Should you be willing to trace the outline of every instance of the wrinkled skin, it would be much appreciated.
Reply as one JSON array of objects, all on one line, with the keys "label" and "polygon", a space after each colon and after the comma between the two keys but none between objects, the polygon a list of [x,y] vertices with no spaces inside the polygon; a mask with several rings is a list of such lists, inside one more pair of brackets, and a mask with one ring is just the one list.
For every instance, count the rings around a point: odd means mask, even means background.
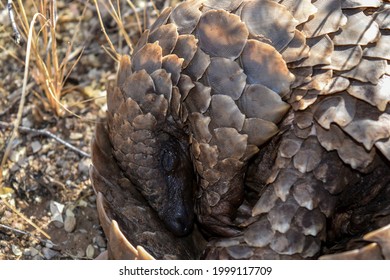
[{"label": "wrinkled skin", "polygon": [[[388,224],[390,194],[388,173],[390,156],[389,56],[386,45],[389,40],[388,23],[389,7],[381,3],[365,6],[363,1],[299,1],[302,10],[289,1],[278,3],[268,0],[220,2],[219,1],[186,1],[173,9],[165,10],[153,26],[142,36],[131,57],[122,56],[116,85],[108,89],[108,105],[107,128],[99,128],[93,150],[92,178],[106,178],[102,170],[105,164],[118,171],[111,180],[113,185],[121,185],[124,178],[132,183],[128,195],[121,186],[124,201],[132,201],[135,187],[159,217],[149,214],[145,228],[134,228],[132,220],[144,220],[143,214],[134,209],[123,215],[117,215],[124,203],[113,197],[103,179],[92,180],[96,191],[102,193],[98,207],[104,229],[112,243],[111,258],[123,258],[118,252],[117,240],[122,240],[138,259],[141,254],[128,243],[144,245],[157,258],[169,258],[173,255],[180,258],[199,256],[195,251],[202,250],[203,237],[209,240],[202,255],[206,258],[233,259],[287,259],[316,258],[324,254],[359,247],[358,255],[344,254],[345,258],[388,258],[385,239],[390,229],[385,227],[380,232],[365,233]],[[170,235],[145,235],[144,230],[150,225],[148,232],[161,232],[159,219],[177,236],[190,235],[184,239],[173,239]],[[179,240],[191,254],[181,254],[171,248]],[[367,248],[359,246],[362,235],[365,240],[375,242]],[[111,223],[112,218],[117,220],[127,238]],[[194,208],[197,222],[196,230],[191,233]],[[204,234],[199,238],[198,230]]]}]

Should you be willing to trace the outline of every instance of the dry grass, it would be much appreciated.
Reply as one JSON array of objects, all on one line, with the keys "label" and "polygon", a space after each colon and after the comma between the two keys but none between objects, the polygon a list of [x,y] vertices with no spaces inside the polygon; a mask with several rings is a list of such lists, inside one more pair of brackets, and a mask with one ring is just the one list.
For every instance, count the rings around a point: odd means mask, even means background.
[{"label": "dry grass", "polygon": [[[15,2],[15,10],[20,24],[19,29],[25,41],[31,41],[31,51],[25,58],[31,60],[31,75],[40,87],[46,98],[41,100],[45,103],[45,107],[51,109],[57,116],[61,116],[67,110],[60,102],[61,98],[68,90],[65,86],[65,82],[82,55],[82,49],[73,50],[74,38],[69,42],[66,48],[57,46],[57,23],[58,17],[56,1],[50,0],[31,1],[29,3],[19,0]],[[35,11],[31,21],[29,21],[26,11]],[[61,53],[58,49],[66,49],[65,53]],[[74,33],[77,34],[77,27]],[[80,16],[80,21],[83,17],[84,16]]]},{"label": "dry grass", "polygon": [[[147,20],[151,18],[155,18],[160,14],[153,0],[147,1],[140,1],[144,4],[137,8],[133,2],[129,0],[123,1],[102,0],[100,1],[94,0],[102,31],[107,41],[107,46],[102,46],[105,51],[115,60],[118,61],[121,53],[124,48],[122,45],[124,41],[131,55],[133,51],[134,41],[136,41],[148,25]],[[117,33],[109,35],[107,31],[102,19],[101,13],[107,12],[114,21],[117,27],[118,31]],[[119,43],[115,46],[110,37],[110,35],[119,37],[115,40]],[[132,37],[136,39],[132,41]]]},{"label": "dry grass", "polygon": [[[45,108],[49,108],[56,116],[62,116],[64,111],[69,111],[60,101],[62,95],[66,93],[65,83],[67,79],[82,55],[82,49],[77,50],[72,52],[75,37],[69,42],[64,54],[61,54],[57,45],[56,29],[58,16],[57,12],[56,1],[52,0],[43,0],[24,3],[20,0],[14,3],[13,11],[16,11],[18,22],[18,30],[24,41],[27,41],[26,53],[24,67],[25,65],[22,93],[16,120],[14,122],[14,127],[3,156],[0,166],[1,171],[10,153],[13,141],[17,136],[18,128],[21,121],[27,90],[28,73],[30,73],[45,95],[46,99],[41,98]],[[31,21],[29,21],[26,11],[34,11]],[[0,182],[2,182],[2,176],[0,171]],[[80,21],[86,9],[84,8]],[[74,33],[77,34],[77,27]]]}]

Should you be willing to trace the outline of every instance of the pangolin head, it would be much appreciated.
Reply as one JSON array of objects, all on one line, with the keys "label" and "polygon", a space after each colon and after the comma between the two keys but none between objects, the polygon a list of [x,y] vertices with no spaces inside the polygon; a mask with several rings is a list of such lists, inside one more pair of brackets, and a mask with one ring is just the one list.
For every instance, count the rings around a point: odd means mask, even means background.
[{"label": "pangolin head", "polygon": [[[166,9],[149,30],[145,31],[137,44],[131,57],[123,56],[120,62],[117,84],[108,90],[108,127],[114,155],[125,174],[137,187],[172,232],[179,236],[190,232],[195,207],[197,219],[205,230],[221,236],[231,236],[239,233],[233,221],[237,209],[244,199],[244,176],[248,160],[258,152],[258,148],[278,132],[277,126],[290,107],[285,101],[294,80],[282,56],[275,47],[252,38],[259,32],[251,28],[258,23],[253,23],[252,4],[245,5],[241,17],[223,9],[209,10],[207,1],[188,1],[180,4],[174,9]],[[288,40],[280,36],[277,47],[284,48]],[[193,187],[194,177],[197,181],[196,194]],[[227,9],[236,9],[240,0],[232,6]],[[289,28],[296,26],[294,21]]]},{"label": "pangolin head", "polygon": [[[164,70],[155,71],[150,75],[144,70],[132,72],[131,59],[127,56],[123,56],[120,62],[120,67],[116,85],[108,88],[108,122],[109,136],[114,149],[113,153],[125,174],[136,186],[164,222],[168,229],[178,236],[186,235],[191,231],[194,218],[193,201],[194,177],[192,164],[189,156],[188,137],[170,115],[171,91],[169,82],[171,75]],[[162,50],[157,44],[149,44],[150,49],[145,50],[149,55]]]}]

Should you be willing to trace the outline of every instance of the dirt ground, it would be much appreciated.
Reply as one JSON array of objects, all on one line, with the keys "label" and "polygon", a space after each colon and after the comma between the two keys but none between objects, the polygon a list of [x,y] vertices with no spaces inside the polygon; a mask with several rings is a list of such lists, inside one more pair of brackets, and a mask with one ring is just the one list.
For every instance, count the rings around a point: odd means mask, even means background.
[{"label": "dirt ground", "polygon": [[[102,47],[108,45],[99,22],[94,1],[79,1],[57,1],[57,22],[56,37],[60,60],[65,54],[71,37],[76,34],[72,48],[76,52],[83,49],[82,55],[66,81],[64,93],[60,101],[70,112],[63,111],[63,116],[57,116],[50,107],[46,97],[36,79],[37,68],[33,56],[30,61],[29,74],[27,82],[28,94],[26,98],[19,134],[12,143],[11,153],[2,168],[2,178],[0,188],[0,259],[92,259],[106,249],[106,241],[98,220],[95,202],[96,198],[90,184],[88,170],[90,163],[90,143],[93,136],[95,124],[105,112],[105,84],[115,78],[116,62]],[[6,147],[9,143],[13,124],[16,118],[22,90],[24,66],[26,55],[27,38],[23,37],[20,45],[15,43],[7,9],[7,1],[1,0],[0,16],[0,159],[3,158]],[[131,51],[121,36],[117,25],[107,10],[109,1],[97,1],[101,9],[101,16],[107,33],[119,54]],[[139,34],[137,24],[132,10],[125,1],[120,1],[122,20],[131,40],[135,42]],[[149,1],[132,1],[136,7],[148,6],[148,22],[152,21],[156,12]],[[29,20],[34,16],[33,1],[23,1]],[[75,151],[47,135],[47,131],[79,149]],[[158,8],[171,4],[166,1],[155,1]],[[39,24],[35,28],[39,32]],[[16,24],[20,23],[16,17]]]}]

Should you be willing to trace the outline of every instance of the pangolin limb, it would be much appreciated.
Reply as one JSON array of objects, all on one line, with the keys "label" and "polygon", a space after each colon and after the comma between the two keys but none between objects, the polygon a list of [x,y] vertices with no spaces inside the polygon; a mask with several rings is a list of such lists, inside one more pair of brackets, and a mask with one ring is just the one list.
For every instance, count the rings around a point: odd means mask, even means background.
[{"label": "pangolin limb", "polygon": [[[338,0],[294,1],[255,0],[251,1],[210,1],[192,0],[183,2],[173,9],[167,9],[142,36],[131,57],[124,55],[121,60],[116,84],[108,88],[107,126],[98,126],[93,147],[93,164],[91,176],[95,191],[100,192],[98,208],[103,227],[111,245],[109,255],[114,258],[123,258],[119,244],[125,244],[133,259],[145,257],[143,249],[134,249],[131,244],[141,245],[156,258],[271,259],[316,258],[328,252],[333,254],[331,247],[339,241],[363,238],[374,243],[350,253],[346,253],[339,258],[388,257],[388,243],[384,241],[390,230],[386,228],[366,235],[367,231],[376,229],[389,223],[390,182],[388,175],[390,156],[390,122],[389,51],[386,43],[390,35],[386,16],[390,16],[388,1],[342,1]],[[364,200],[367,213],[362,212],[362,206],[346,199],[346,192],[356,193],[354,200]],[[345,216],[355,218],[348,225],[339,223]],[[121,231],[109,219],[117,220]],[[192,232],[194,216],[197,224]],[[361,221],[367,221],[373,219],[369,226]]]}]

